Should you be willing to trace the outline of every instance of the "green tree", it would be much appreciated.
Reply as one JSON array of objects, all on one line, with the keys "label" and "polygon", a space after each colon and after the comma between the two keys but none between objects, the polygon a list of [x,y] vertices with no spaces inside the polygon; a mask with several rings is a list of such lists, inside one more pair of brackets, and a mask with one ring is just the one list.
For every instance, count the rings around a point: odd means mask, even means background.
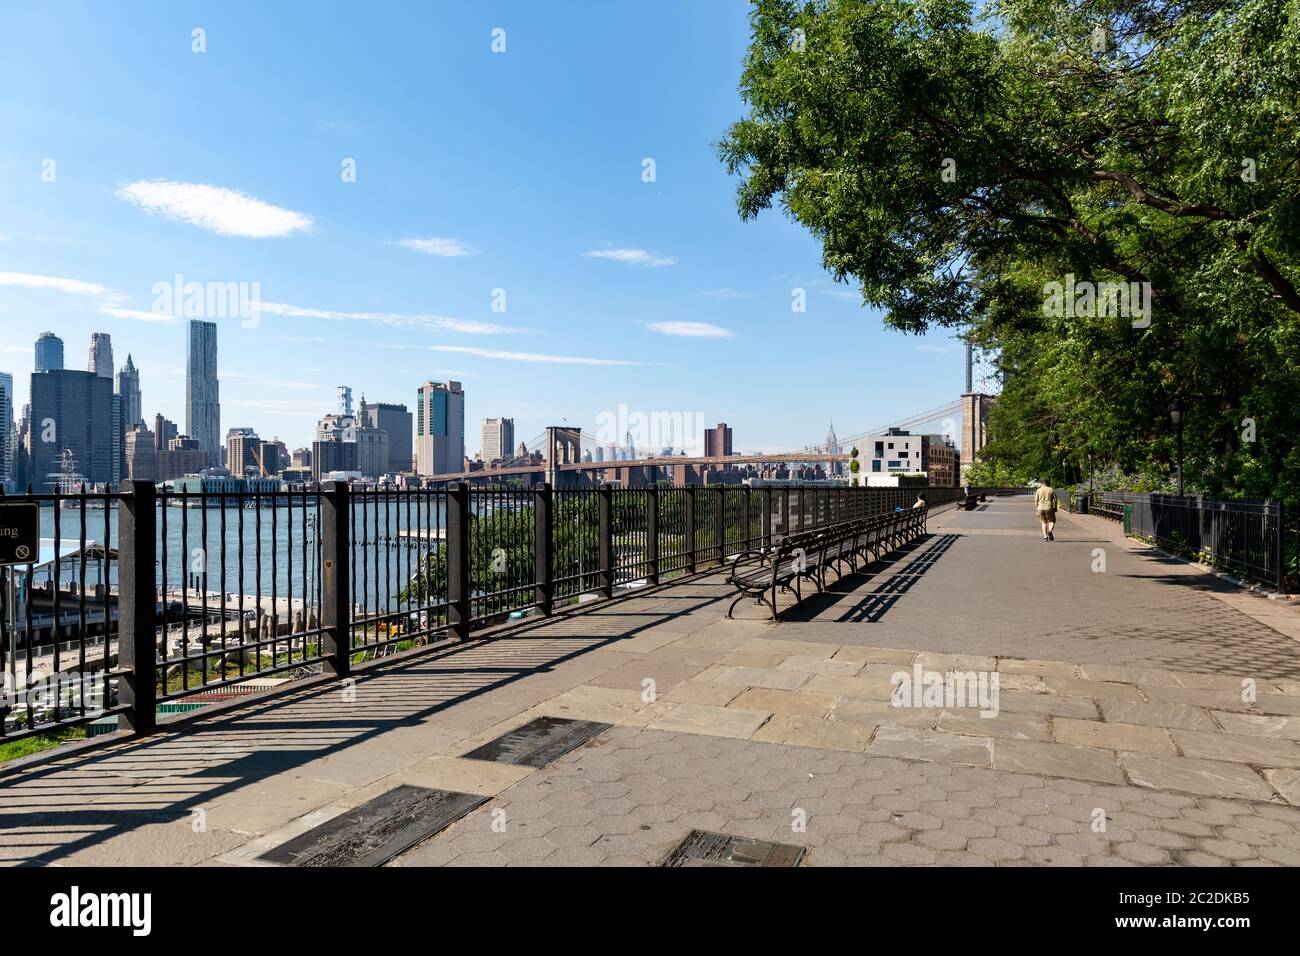
[{"label": "green tree", "polygon": [[[1174,445],[1167,407],[1176,395],[1188,403],[1186,462],[1189,484],[1214,493],[1300,497],[1300,407],[1291,399],[1300,366],[1300,103],[1300,0],[992,0],[979,15],[967,0],[757,0],[751,17],[753,38],[740,85],[750,114],[732,126],[719,149],[729,169],[740,176],[737,208],[747,219],[776,203],[822,242],[824,264],[838,280],[856,282],[865,302],[884,310],[886,324],[909,333],[950,326],[994,356],[1005,386],[991,416],[988,458],[1012,471],[1059,479],[1087,460],[1168,474]],[[1147,315],[1101,314],[1081,300],[1049,315],[1049,288],[1070,279],[1085,283],[1134,283],[1149,294]]]}]

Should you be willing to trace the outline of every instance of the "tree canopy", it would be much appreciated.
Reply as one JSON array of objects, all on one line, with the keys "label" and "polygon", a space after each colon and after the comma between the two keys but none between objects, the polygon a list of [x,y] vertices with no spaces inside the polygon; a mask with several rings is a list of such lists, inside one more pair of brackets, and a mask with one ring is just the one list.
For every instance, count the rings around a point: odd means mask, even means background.
[{"label": "tree canopy", "polygon": [[993,356],[1004,387],[992,413],[986,463],[1002,473],[1062,478],[1089,459],[1162,480],[1169,473],[1174,445],[1168,407],[1176,396],[1187,403],[1186,467],[1189,486],[1211,493],[1300,498],[1296,389],[1300,350],[1300,0],[991,0],[977,9],[968,0],[756,0],[741,87],[750,114],[732,125],[719,150],[739,182],[738,209],[748,219],[776,203],[821,241],[824,265],[839,280],[857,283],[864,302],[884,310],[886,324],[908,333],[950,327]]}]

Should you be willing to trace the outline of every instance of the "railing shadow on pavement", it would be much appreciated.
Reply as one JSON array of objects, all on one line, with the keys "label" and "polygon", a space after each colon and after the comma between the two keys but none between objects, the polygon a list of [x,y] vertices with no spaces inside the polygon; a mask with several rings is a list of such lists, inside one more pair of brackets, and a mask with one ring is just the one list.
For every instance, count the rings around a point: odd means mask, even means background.
[{"label": "railing shadow on pavement", "polygon": [[[960,535],[929,533],[901,547],[853,573],[843,575],[822,592],[808,596],[801,604],[782,611],[784,621],[795,623],[807,623],[826,619],[827,614],[853,595],[866,581],[889,574],[891,568],[900,568],[884,580],[880,590],[872,593],[865,600],[833,619],[837,622],[873,622],[893,605],[894,601],[911,587],[916,577],[928,570]],[[875,594],[892,593],[895,598],[879,609],[874,618],[862,617],[863,609],[869,605]]]},{"label": "railing shadow on pavement", "polygon": [[[21,866],[48,865],[141,827],[184,818],[271,774],[290,774],[314,762],[380,739],[385,734],[415,728],[428,718],[525,679],[554,672],[561,665],[718,604],[728,595],[720,580],[715,587],[706,579],[682,583],[657,593],[671,599],[671,610],[640,612],[615,604],[518,628],[505,637],[470,640],[405,658],[393,658],[357,674],[354,689],[367,713],[339,712],[340,684],[325,683],[239,708],[228,716],[215,716],[109,749],[95,750],[24,771],[0,782],[0,832],[7,834],[0,855]],[[452,721],[444,732],[463,741],[482,728]],[[501,721],[531,705],[502,704]],[[537,703],[554,696],[556,688],[539,688]],[[435,746],[442,726],[424,729]],[[685,588],[697,592],[685,607]],[[447,756],[440,749],[422,756]]]}]

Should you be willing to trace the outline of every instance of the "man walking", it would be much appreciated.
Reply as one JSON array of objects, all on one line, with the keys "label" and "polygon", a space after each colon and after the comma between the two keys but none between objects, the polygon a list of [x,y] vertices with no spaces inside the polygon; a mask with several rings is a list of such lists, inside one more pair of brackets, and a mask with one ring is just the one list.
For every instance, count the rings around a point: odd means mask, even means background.
[{"label": "man walking", "polygon": [[1035,493],[1035,506],[1045,541],[1054,541],[1053,532],[1058,501],[1055,491],[1048,482],[1043,482],[1038,487]]}]

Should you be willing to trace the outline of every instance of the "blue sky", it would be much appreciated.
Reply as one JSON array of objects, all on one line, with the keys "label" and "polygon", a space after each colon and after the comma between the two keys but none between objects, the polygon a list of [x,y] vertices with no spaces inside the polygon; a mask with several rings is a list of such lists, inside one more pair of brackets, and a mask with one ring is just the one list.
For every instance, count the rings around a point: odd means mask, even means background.
[{"label": "blue sky", "polygon": [[[372,401],[413,403],[421,381],[459,379],[467,393],[467,450],[477,450],[479,418],[513,416],[519,441],[563,420],[593,432],[602,412],[692,412],[733,425],[738,450],[795,448],[821,439],[832,416],[841,436],[946,403],[962,390],[962,349],[945,332],[919,338],[888,331],[848,285],[835,285],[821,267],[818,243],[775,210],[744,224],[735,212],[734,187],[713,146],[744,110],[736,87],[748,39],[747,4],[733,0],[592,3],[257,3],[5,4],[0,19],[0,368],[15,374],[18,403],[25,402],[33,339],[48,328],[65,339],[68,367],[84,367],[91,330],[111,332],[118,366],[130,351],[141,370],[146,417],[159,411],[184,425],[185,322],[154,312],[156,282],[259,282],[263,307],[257,326],[218,316],[223,429],[244,424],[296,446],[307,443],[342,383]],[[795,287],[807,291],[807,312],[790,310]],[[207,52],[193,52],[193,29],[203,29]],[[505,53],[492,52],[494,29],[504,30]],[[342,181],[346,160],[355,160],[356,182]],[[505,312],[492,310],[496,289],[505,289]],[[655,182],[642,181],[646,158],[654,160]]]}]

